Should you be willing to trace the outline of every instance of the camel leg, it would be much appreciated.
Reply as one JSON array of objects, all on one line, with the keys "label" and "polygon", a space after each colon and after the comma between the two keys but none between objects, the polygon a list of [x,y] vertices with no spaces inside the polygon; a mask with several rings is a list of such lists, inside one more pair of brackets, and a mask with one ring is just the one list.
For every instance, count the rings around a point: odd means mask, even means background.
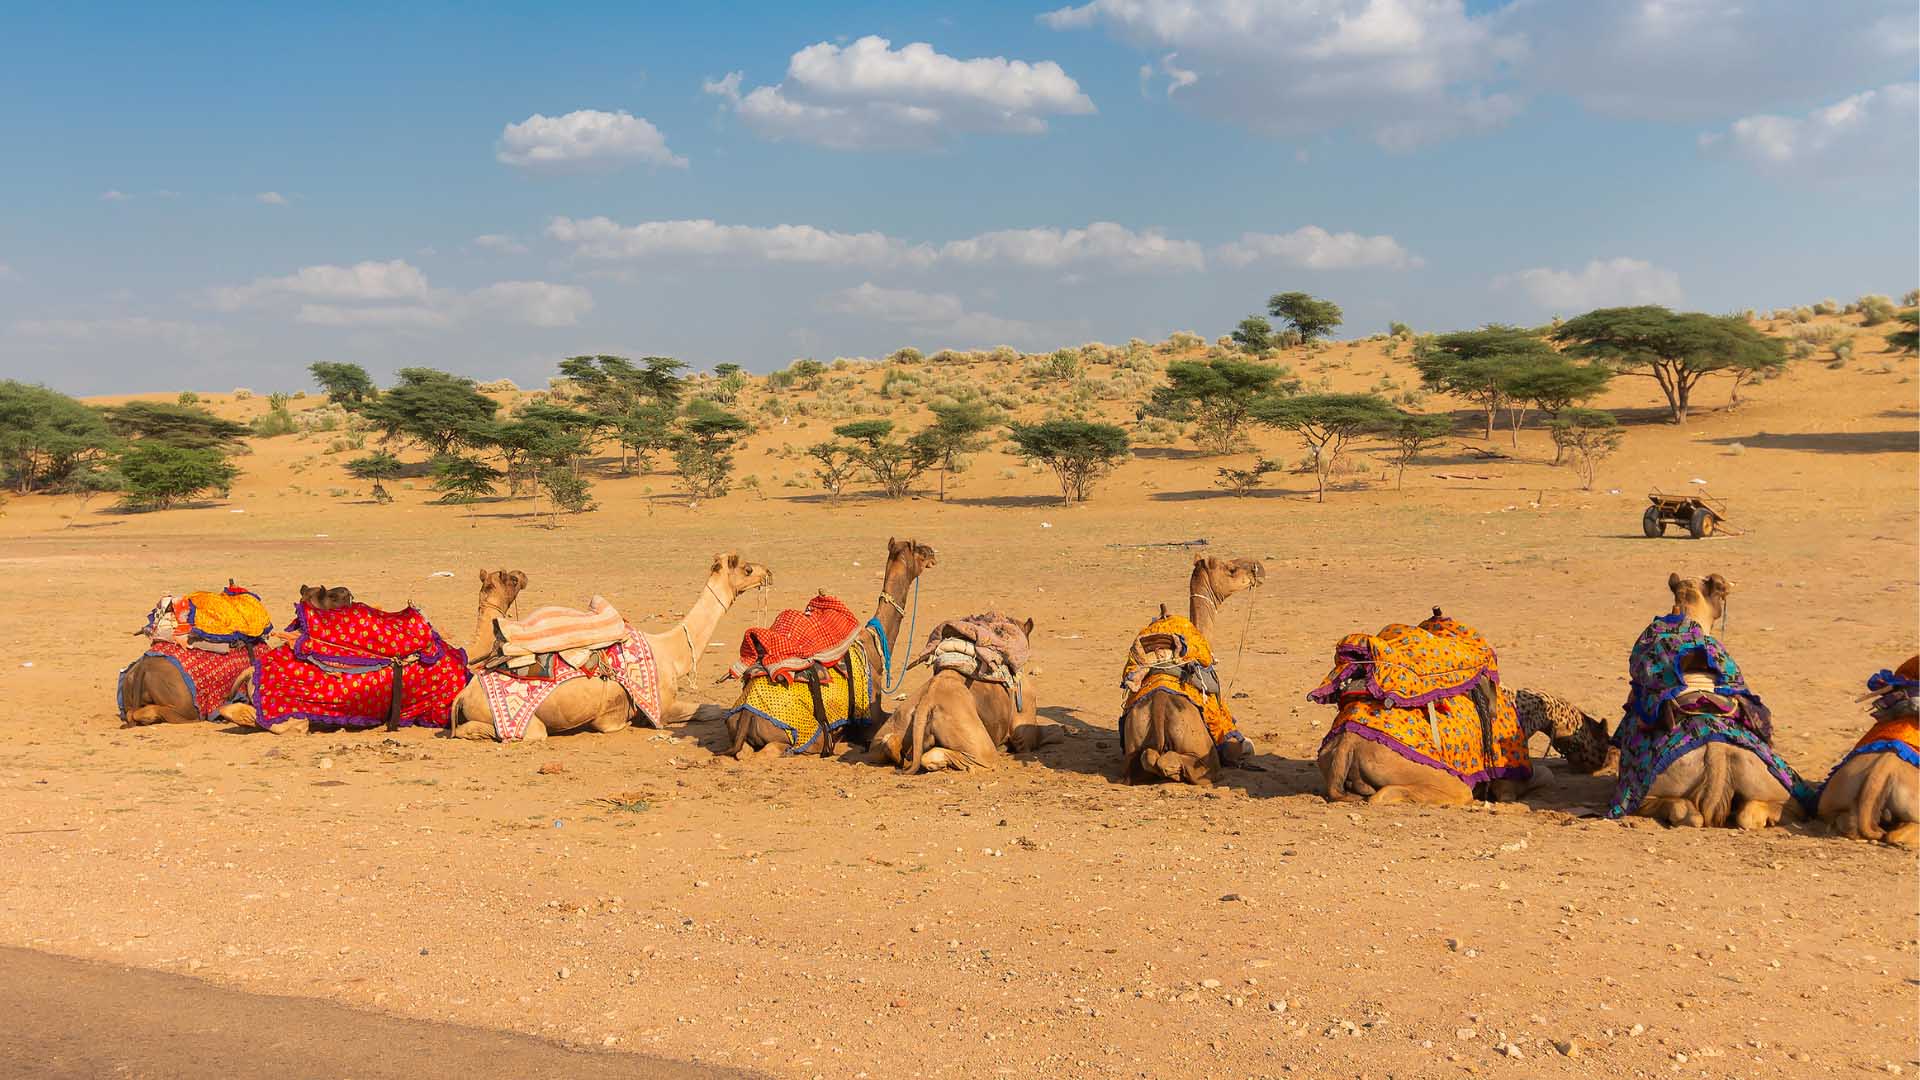
[{"label": "camel leg", "polygon": [[521,742],[532,742],[544,740],[548,737],[549,732],[546,724],[541,720],[536,712],[535,716],[529,718],[524,732],[521,738]]},{"label": "camel leg", "polygon": [[[998,751],[978,717],[970,711],[971,702],[955,702],[960,707],[939,710],[930,721],[930,739],[934,745],[922,759],[927,768],[950,767],[963,772],[975,768],[990,768]],[[939,766],[931,758],[935,748],[941,750]]]},{"label": "camel leg", "polygon": [[1920,847],[1920,823],[1908,822],[1887,831],[1884,840],[1887,844],[1909,849]]},{"label": "camel leg", "polygon": [[662,715],[659,719],[662,726],[686,723],[693,719],[700,708],[699,702],[685,701],[677,699],[663,706]]},{"label": "camel leg", "polygon": [[1779,824],[1785,809],[1784,803],[1779,803],[1750,800],[1741,804],[1736,814],[1735,823],[1737,828],[1744,830],[1760,829]]},{"label": "camel leg", "polygon": [[1367,801],[1375,805],[1414,804],[1440,806],[1468,805],[1473,801],[1471,789],[1462,784],[1446,785],[1438,783],[1416,783],[1412,784],[1396,784],[1379,787]]},{"label": "camel leg", "polygon": [[235,702],[222,707],[214,716],[217,720],[237,726],[251,728],[258,728],[258,712],[252,705],[242,702]]},{"label": "camel leg", "polygon": [[162,723],[190,723],[200,721],[200,716],[193,710],[165,704],[151,704],[130,711],[122,726],[145,726]]},{"label": "camel leg", "polygon": [[499,741],[499,735],[492,721],[472,720],[454,725],[453,732],[454,737],[477,741]]},{"label": "camel leg", "polygon": [[1670,827],[1704,827],[1705,817],[1691,800],[1681,797],[1664,797],[1648,796],[1633,813],[1637,816],[1648,817]]}]

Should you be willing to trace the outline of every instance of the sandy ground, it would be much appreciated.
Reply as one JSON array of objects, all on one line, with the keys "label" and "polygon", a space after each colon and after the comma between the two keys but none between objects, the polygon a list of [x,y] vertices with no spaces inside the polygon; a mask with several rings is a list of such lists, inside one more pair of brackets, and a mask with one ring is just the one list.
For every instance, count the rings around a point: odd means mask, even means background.
[{"label": "sandy ground", "polygon": [[[15,599],[0,627],[0,944],[187,975],[224,987],[786,1076],[1821,1076],[1918,1069],[1915,859],[1804,829],[1692,832],[1595,820],[1611,778],[1571,778],[1522,807],[1431,810],[1327,805],[1311,760],[1331,713],[1305,701],[1340,635],[1444,608],[1494,639],[1508,683],[1551,689],[1616,719],[1633,637],[1669,604],[1666,574],[1721,572],[1735,583],[1728,643],[1776,715],[1779,749],[1804,773],[1820,777],[1866,726],[1857,697],[1865,676],[1916,651],[1915,362],[1874,356],[1838,372],[1812,363],[1683,428],[1651,422],[1651,384],[1632,380],[1608,399],[1636,421],[1626,447],[1585,494],[1531,431],[1516,462],[1452,457],[1410,470],[1404,494],[1370,476],[1316,506],[1297,475],[1261,499],[1218,498],[1211,459],[1154,449],[1124,468],[1083,508],[1050,506],[1046,476],[1000,477],[992,456],[957,481],[956,502],[855,500],[837,509],[777,488],[688,509],[663,500],[667,475],[601,482],[602,510],[545,530],[516,503],[484,504],[472,518],[406,490],[392,507],[330,499],[297,486],[339,483],[338,462],[291,438],[260,443],[229,501],[158,515],[82,514],[64,500],[16,499],[0,519],[0,563]],[[772,607],[796,606],[817,588],[868,605],[889,534],[936,546],[919,604],[924,623],[995,606],[1036,618],[1037,693],[1067,740],[984,773],[913,778],[843,761],[721,762],[717,722],[510,746],[446,742],[419,731],[277,737],[204,725],[120,730],[112,713],[114,674],[138,652],[128,636],[158,594],[241,579],[285,616],[300,582],[342,583],[385,607],[416,601],[457,641],[470,633],[477,566],[526,569],[535,604],[605,594],[636,620],[663,627],[696,597],[710,553],[734,548],[775,570]],[[1116,682],[1125,645],[1159,602],[1184,605],[1187,554],[1120,546],[1195,538],[1267,562],[1268,584],[1222,613],[1222,667],[1262,771],[1235,771],[1214,791],[1117,783]],[[1700,477],[1749,533],[1700,542],[1639,537],[1645,488],[1685,489]],[[766,614],[757,595],[727,615],[694,694],[708,702],[740,632]],[[301,1024],[300,1012],[248,999],[263,1024]]]}]

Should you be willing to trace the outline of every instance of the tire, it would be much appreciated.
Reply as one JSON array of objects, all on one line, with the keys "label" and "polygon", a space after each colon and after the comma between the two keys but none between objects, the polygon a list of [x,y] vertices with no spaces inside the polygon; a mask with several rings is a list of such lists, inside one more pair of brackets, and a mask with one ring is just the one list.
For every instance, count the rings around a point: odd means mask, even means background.
[{"label": "tire", "polygon": [[1642,521],[1644,536],[1651,538],[1656,538],[1664,535],[1666,525],[1657,506],[1649,506],[1644,513]]},{"label": "tire", "polygon": [[1712,535],[1714,529],[1714,521],[1710,512],[1702,507],[1694,510],[1688,525],[1690,535],[1697,540]]}]

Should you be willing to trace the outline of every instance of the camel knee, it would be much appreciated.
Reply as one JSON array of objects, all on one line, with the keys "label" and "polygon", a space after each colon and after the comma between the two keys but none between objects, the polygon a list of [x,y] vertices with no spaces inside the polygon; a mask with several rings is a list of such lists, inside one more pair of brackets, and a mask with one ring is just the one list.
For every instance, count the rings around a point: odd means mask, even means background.
[{"label": "camel knee", "polygon": [[1909,849],[1920,847],[1920,823],[1908,822],[1890,829],[1885,833],[1884,842],[1891,845]]},{"label": "camel knee", "polygon": [[310,733],[310,722],[304,718],[290,718],[268,729],[277,735],[305,735]]},{"label": "camel knee", "polygon": [[1779,823],[1784,812],[1784,804],[1748,800],[1740,807],[1735,816],[1736,827],[1743,830],[1749,830],[1765,828]]},{"label": "camel knee", "polygon": [[499,736],[493,724],[482,721],[468,721],[454,726],[453,731],[454,736],[464,739],[476,741],[498,741]]}]

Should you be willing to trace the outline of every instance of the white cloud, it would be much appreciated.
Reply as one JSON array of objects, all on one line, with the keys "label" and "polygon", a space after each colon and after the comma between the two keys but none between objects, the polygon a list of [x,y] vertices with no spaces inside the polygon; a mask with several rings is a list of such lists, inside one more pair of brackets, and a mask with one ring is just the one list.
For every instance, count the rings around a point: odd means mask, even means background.
[{"label": "white cloud", "polygon": [[256,194],[256,202],[267,205],[282,206],[287,205],[289,201],[285,196],[276,191],[267,191]]},{"label": "white cloud", "polygon": [[749,127],[768,139],[804,141],[837,149],[936,146],[958,133],[1041,134],[1047,130],[1049,116],[1092,114],[1095,105],[1055,61],[1028,62],[1001,57],[962,59],[942,54],[926,43],[910,43],[895,51],[887,39],[869,35],[844,46],[821,41],[791,55],[784,82],[741,93],[743,74],[736,72],[703,82],[703,91],[721,97]]},{"label": "white cloud", "polygon": [[1270,260],[1305,269],[1379,269],[1404,270],[1423,266],[1423,259],[1411,254],[1390,235],[1367,236],[1352,232],[1331,233],[1321,227],[1308,225],[1284,234],[1247,232],[1236,241],[1219,246],[1214,252],[1222,261],[1235,266],[1245,266],[1258,261]]},{"label": "white cloud", "polygon": [[1859,93],[1801,116],[1758,114],[1737,119],[1725,132],[1701,136],[1702,146],[1729,151],[1763,169],[1776,173],[1799,172],[1836,179],[1852,178],[1867,172],[1898,171],[1910,176],[1916,152],[1916,130],[1920,128],[1920,84],[1905,82]]},{"label": "white cloud", "polygon": [[1037,335],[1033,324],[969,310],[960,298],[952,294],[889,288],[867,282],[855,287],[842,290],[826,298],[822,306],[832,311],[892,325],[904,326],[916,333],[939,336],[943,345],[968,346],[1030,341]]},{"label": "white cloud", "polygon": [[527,246],[511,237],[503,234],[483,234],[473,238],[471,242],[473,247],[504,254],[522,254],[528,251]]},{"label": "white cloud", "polygon": [[1461,0],[1094,0],[1041,15],[1042,23],[1058,31],[1104,27],[1131,44],[1162,54],[1161,69],[1181,101],[1272,136],[1302,136],[1357,127],[1386,148],[1398,150],[1503,125],[1520,109],[1515,97],[1487,90],[1525,50],[1522,37],[1499,31],[1492,16],[1468,14]]},{"label": "white cloud", "polygon": [[1564,313],[1580,312],[1599,307],[1651,304],[1672,305],[1680,303],[1684,296],[1677,274],[1643,260],[1620,257],[1591,261],[1578,271],[1533,268],[1494,278],[1495,289],[1516,287],[1542,308]]},{"label": "white cloud", "polygon": [[102,193],[101,198],[104,201],[115,202],[128,201],[133,197],[116,189],[110,189]]},{"label": "white cloud", "polygon": [[383,262],[366,261],[349,266],[319,265],[304,268],[288,276],[261,278],[243,286],[216,288],[210,293],[213,306],[225,310],[233,310],[279,296],[335,300],[376,301],[425,298],[429,291],[426,277],[419,269],[404,261],[397,259]]},{"label": "white cloud", "polygon": [[834,265],[885,265],[929,262],[932,253],[877,232],[841,233],[803,225],[750,226],[721,224],[709,219],[653,221],[625,227],[605,217],[582,219],[557,217],[548,225],[547,236],[573,246],[578,256],[608,260],[671,256],[703,256],[741,258],[768,262]]},{"label": "white cloud", "polygon": [[293,320],[310,325],[335,327],[438,328],[465,322],[503,322],[541,327],[572,326],[594,306],[591,293],[583,287],[536,281],[499,282],[466,292],[431,287],[424,273],[402,259],[383,262],[369,261],[347,266],[323,265],[304,268],[287,276],[262,278],[248,284],[209,290],[210,305],[220,310],[281,309],[294,303]]},{"label": "white cloud", "polygon": [[633,162],[684,168],[688,160],[669,151],[664,135],[649,121],[622,111],[579,110],[555,118],[536,113],[523,122],[506,124],[498,144],[496,159],[505,164],[523,168],[557,171],[606,169]]},{"label": "white cloud", "polygon": [[1715,121],[1775,104],[1832,100],[1849,89],[1911,76],[1916,49],[1920,49],[1920,19],[1911,0],[1857,0],[1841,5],[1794,0],[1521,0],[1494,17],[1502,29],[1526,36],[1530,47],[1518,73],[1530,87],[1572,95],[1587,108],[1613,116],[1670,121]]},{"label": "white cloud", "polygon": [[1169,238],[1155,228],[1136,232],[1111,222],[1095,222],[1082,229],[1040,228],[996,231],[945,244],[938,254],[942,260],[965,264],[1000,263],[1048,269],[1091,264],[1123,270],[1196,270],[1204,268],[1205,256],[1199,243]]}]

